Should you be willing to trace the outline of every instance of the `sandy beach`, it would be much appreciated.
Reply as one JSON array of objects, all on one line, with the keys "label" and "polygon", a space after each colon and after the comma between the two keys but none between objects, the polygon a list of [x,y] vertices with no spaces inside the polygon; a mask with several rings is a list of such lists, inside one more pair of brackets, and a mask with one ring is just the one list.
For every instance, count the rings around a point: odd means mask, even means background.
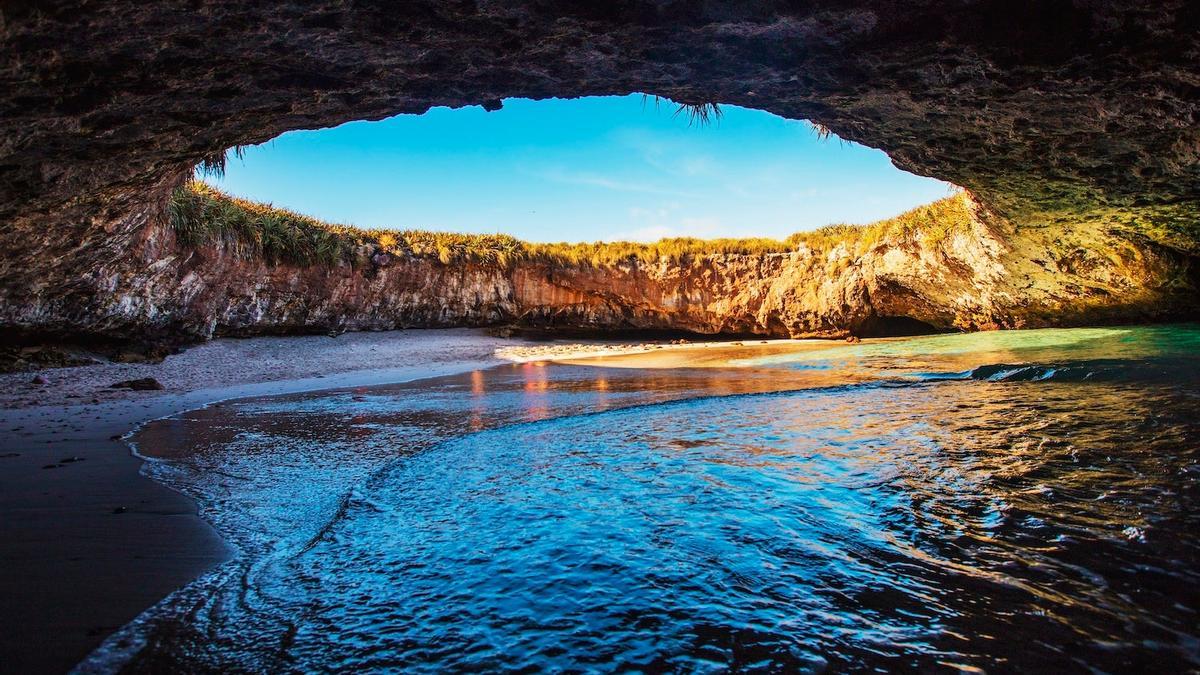
[{"label": "sandy beach", "polygon": [[[114,363],[0,375],[0,513],[0,553],[6,573],[0,581],[0,627],[8,636],[0,656],[5,672],[60,672],[69,669],[107,636],[152,604],[231,554],[216,534],[197,514],[192,501],[140,475],[141,465],[121,437],[147,421],[228,399],[400,382],[481,369],[505,363],[548,361],[612,367],[664,368],[720,366],[748,353],[762,355],[837,344],[827,340],[744,340],[715,342],[540,342],[492,337],[477,329],[445,329],[316,336],[221,339],[192,347],[157,364]],[[111,388],[112,383],[153,377],[164,389],[147,391]]]},{"label": "sandy beach", "polygon": [[[121,438],[145,422],[226,399],[409,381],[485,368],[508,362],[552,361],[616,367],[697,367],[721,365],[749,348],[758,354],[821,346],[828,341],[622,342],[540,342],[492,337],[477,329],[447,329],[344,334],[338,337],[308,336],[221,339],[195,346],[155,364],[112,363],[0,375],[0,554],[6,574],[0,579],[0,627],[7,635],[0,657],[4,672],[61,672],[69,669],[107,636],[170,592],[231,555],[219,537],[196,513],[194,502],[140,475],[141,462]],[[116,382],[153,377],[164,389],[144,391],[110,387]]]},{"label": "sandy beach", "polygon": [[[478,330],[452,329],[347,334],[334,338],[322,336],[218,340],[193,347],[158,364],[110,364],[40,371],[47,384],[32,384],[35,373],[0,374],[0,554],[4,571],[0,578],[0,630],[7,636],[0,647],[0,672],[64,672],[115,630],[170,592],[230,555],[221,540],[197,514],[192,501],[140,475],[141,462],[119,438],[144,422],[225,399],[404,381],[469,371],[502,363],[493,352],[518,341],[490,337]],[[165,387],[160,392],[108,388],[114,382],[152,376]]]},{"label": "sandy beach", "polygon": [[705,368],[728,367],[732,361],[743,358],[768,356],[799,351],[823,349],[846,344],[843,340],[821,339],[741,339],[743,340],[646,342],[591,341],[586,343],[558,341],[551,343],[524,344],[502,347],[495,352],[497,357],[514,363],[545,362],[623,368]]}]

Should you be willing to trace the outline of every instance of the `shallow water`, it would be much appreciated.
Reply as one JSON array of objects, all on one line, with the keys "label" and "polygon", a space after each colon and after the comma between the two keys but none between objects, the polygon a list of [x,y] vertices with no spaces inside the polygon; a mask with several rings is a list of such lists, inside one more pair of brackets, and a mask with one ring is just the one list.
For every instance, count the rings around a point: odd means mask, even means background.
[{"label": "shallow water", "polygon": [[525,364],[414,384],[222,404],[150,425],[136,439],[151,475],[199,498],[203,513],[240,551],[240,557],[175,594],[106,643],[88,665],[146,673],[171,668],[196,671],[581,670],[760,671],[973,668],[992,670],[1193,670],[1200,666],[1200,545],[1200,327],[1177,327],[1013,332],[895,340],[756,358],[752,347],[737,355],[739,368],[656,371]]}]

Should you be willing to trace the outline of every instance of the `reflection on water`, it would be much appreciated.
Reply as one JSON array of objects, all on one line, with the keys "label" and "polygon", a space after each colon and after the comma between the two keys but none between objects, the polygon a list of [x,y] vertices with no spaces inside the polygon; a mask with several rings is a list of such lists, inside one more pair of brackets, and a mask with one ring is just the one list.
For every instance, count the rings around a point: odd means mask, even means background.
[{"label": "reflection on water", "polygon": [[177,593],[106,644],[93,662],[145,673],[164,670],[663,670],[684,671],[974,667],[996,670],[1190,670],[1200,665],[1197,636],[1200,480],[1200,329],[1176,327],[949,336],[847,346],[723,370],[636,370],[526,364],[408,385],[229,403],[152,424],[136,439],[153,475],[199,498],[205,515],[242,551],[239,558]]}]

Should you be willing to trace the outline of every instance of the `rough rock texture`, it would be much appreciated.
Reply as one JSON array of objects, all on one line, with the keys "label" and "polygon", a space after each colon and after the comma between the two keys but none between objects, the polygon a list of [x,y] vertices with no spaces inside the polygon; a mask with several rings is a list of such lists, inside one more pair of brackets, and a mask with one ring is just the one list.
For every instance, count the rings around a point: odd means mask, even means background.
[{"label": "rough rock texture", "polygon": [[966,0],[959,2],[698,2],[651,0],[604,3],[469,0],[393,3],[370,0],[291,3],[77,1],[5,3],[0,31],[4,46],[0,76],[5,92],[0,152],[0,218],[50,212],[82,198],[119,197],[122,185],[145,189],[170,173],[235,144],[264,141],[286,130],[424,110],[433,105],[498,104],[502,98],[651,92],[683,101],[733,103],[820,122],[844,137],[885,149],[902,168],[962,184],[993,207],[1099,204],[1142,205],[1194,202],[1200,194],[1200,128],[1197,124],[1200,51],[1200,8],[1186,0],[1149,3],[1112,0]]},{"label": "rough rock texture", "polygon": [[[114,0],[102,3],[77,1],[6,2],[0,13],[0,322],[38,330],[76,330],[104,321],[105,304],[118,295],[155,326],[157,309],[136,303],[177,293],[151,294],[127,275],[143,275],[156,284],[185,261],[146,258],[163,234],[155,215],[170,189],[199,160],[237,144],[262,142],[284,131],[425,110],[432,105],[499,105],[502,98],[650,92],[686,102],[732,103],[819,122],[843,137],[884,149],[901,168],[966,186],[987,208],[1019,225],[1139,233],[1178,251],[1200,252],[1197,208],[1200,192],[1200,4],[1186,0],[973,0],[903,3],[885,0],[782,2],[631,0],[621,2],[434,0],[395,3],[367,0],[264,3]],[[798,314],[772,318],[768,311],[760,320],[771,326],[818,326]],[[464,322],[489,312],[469,293],[462,303]],[[255,300],[249,299],[229,311],[254,314]],[[265,284],[292,284],[277,271]],[[512,295],[518,304],[526,285],[516,282]],[[713,276],[732,263],[711,261]],[[234,287],[243,270],[226,270]],[[417,268],[391,274],[427,275]],[[133,259],[153,267],[133,271]]]},{"label": "rough rock texture", "polygon": [[979,210],[967,228],[948,236],[934,237],[935,223],[858,247],[852,239],[823,250],[802,245],[795,252],[748,255],[727,254],[600,266],[523,262],[505,266],[458,262],[444,264],[436,258],[370,252],[337,266],[273,264],[245,254],[225,240],[194,248],[178,244],[172,228],[156,224],[142,229],[135,254],[98,269],[90,283],[103,289],[83,303],[51,283],[17,313],[2,317],[10,324],[101,336],[191,341],[217,336],[389,329],[408,327],[514,324],[553,329],[651,329],[786,337],[866,335],[912,330],[967,330],[1165,319],[1196,315],[1200,269],[1192,257],[1165,247],[1112,234],[1046,228],[1018,230]]}]

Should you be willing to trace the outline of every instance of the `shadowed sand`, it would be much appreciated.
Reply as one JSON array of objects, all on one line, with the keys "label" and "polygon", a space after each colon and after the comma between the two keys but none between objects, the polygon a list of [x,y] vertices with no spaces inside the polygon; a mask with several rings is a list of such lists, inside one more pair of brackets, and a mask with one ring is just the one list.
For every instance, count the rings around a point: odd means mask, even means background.
[{"label": "shadowed sand", "polygon": [[[498,347],[514,344],[474,330],[457,329],[348,334],[338,337],[298,337],[219,340],[194,347],[159,364],[111,364],[41,371],[48,384],[32,385],[33,373],[0,374],[0,562],[0,673],[65,672],[116,629],[178,587],[227,557],[230,552],[211,528],[197,516],[194,502],[140,475],[141,462],[119,437],[144,422],[224,399],[403,381],[469,371],[502,363],[492,355]],[[164,385],[163,391],[108,390],[115,381],[154,376]]]}]

